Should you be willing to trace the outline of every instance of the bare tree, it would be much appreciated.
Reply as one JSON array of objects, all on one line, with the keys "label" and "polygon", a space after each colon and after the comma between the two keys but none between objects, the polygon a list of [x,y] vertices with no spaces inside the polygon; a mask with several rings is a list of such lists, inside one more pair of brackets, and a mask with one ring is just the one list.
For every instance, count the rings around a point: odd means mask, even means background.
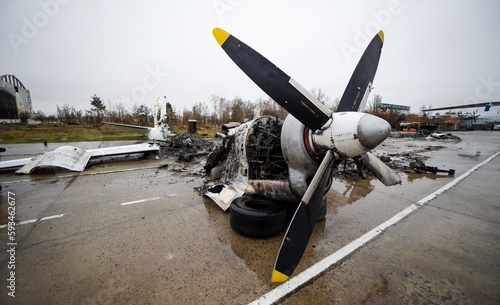
[{"label": "bare tree", "polygon": [[430,114],[426,111],[424,110],[431,109],[432,107],[432,105],[427,105],[429,106],[423,105],[420,108],[420,112],[422,113],[422,117],[424,122],[428,122],[429,118],[428,114]]},{"label": "bare tree", "polygon": [[28,111],[26,111],[24,110],[19,113],[20,120],[22,124],[27,124],[28,122],[29,117],[30,119],[31,113]]},{"label": "bare tree", "polygon": [[311,90],[311,94],[319,101],[324,105],[330,108],[331,106],[331,100],[321,88],[314,88]]},{"label": "bare tree", "polygon": [[336,97],[338,98],[335,98],[332,104],[331,109],[334,111],[336,111],[340,103],[340,98]]},{"label": "bare tree", "polygon": [[199,102],[194,106],[196,110],[196,112],[194,112],[195,118],[197,121],[206,125],[206,121],[209,112],[208,107],[205,102]]},{"label": "bare tree", "polygon": [[129,123],[125,121],[125,115],[127,112],[127,111],[124,105],[121,102],[115,105],[117,117],[117,120],[121,123]]},{"label": "bare tree", "polygon": [[35,114],[33,118],[38,121],[42,122],[42,124],[45,120],[46,122],[47,117],[42,111],[38,110]]},{"label": "bare tree", "polygon": [[183,108],[182,117],[182,123],[183,125],[187,125],[189,120],[193,115],[193,112],[189,110],[185,107]]},{"label": "bare tree", "polygon": [[57,119],[56,115],[54,114],[49,115],[47,116],[47,120],[51,123],[54,123]]},{"label": "bare tree", "polygon": [[376,114],[380,113],[380,105],[382,102],[382,96],[377,94],[375,94],[373,99],[371,103],[369,103],[368,107],[366,110],[366,112],[372,114],[376,115]]},{"label": "bare tree", "polygon": [[256,102],[258,103],[260,110],[261,114],[264,115],[275,116],[281,119],[284,119],[288,114],[288,112],[282,107],[269,97],[266,99],[261,99]]},{"label": "bare tree", "polygon": [[224,97],[220,97],[219,101],[219,105],[220,117],[221,123],[228,122],[231,120],[230,116],[229,101]]},{"label": "bare tree", "polygon": [[56,104],[57,110],[57,116],[60,121],[65,123],[67,124],[71,122],[72,114],[72,110],[74,113],[74,107],[73,109],[68,105],[70,104],[65,104],[61,107],[60,107],[57,105]]},{"label": "bare tree", "polygon": [[213,114],[212,112],[213,120],[214,124],[217,125],[218,123],[218,117],[219,101],[220,97],[218,95],[214,94],[212,94],[209,99],[211,104],[212,104]]},{"label": "bare tree", "polygon": [[420,113],[421,111],[423,116],[424,114],[424,117],[427,113],[426,109],[427,110],[428,109],[432,109],[432,105],[422,105],[420,108]]}]

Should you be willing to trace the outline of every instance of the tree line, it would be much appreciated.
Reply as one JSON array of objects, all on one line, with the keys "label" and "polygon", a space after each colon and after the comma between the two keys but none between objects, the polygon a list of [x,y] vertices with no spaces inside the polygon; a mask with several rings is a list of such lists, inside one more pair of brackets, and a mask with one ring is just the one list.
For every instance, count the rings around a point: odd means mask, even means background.
[{"label": "tree line", "polygon": [[[275,116],[284,119],[288,113],[270,98],[260,98],[255,101],[246,100],[238,96],[231,99],[213,93],[208,99],[208,102],[202,101],[197,103],[191,108],[184,107],[182,111],[177,109],[168,101],[166,107],[169,124],[187,124],[188,120],[195,119],[202,125],[211,124],[218,125],[229,122],[244,122],[260,115],[266,115]],[[144,104],[128,107],[120,102],[113,103],[109,100],[107,104],[95,94],[90,98],[90,109],[79,110],[69,104],[57,105],[57,114],[46,116],[40,111],[33,115],[34,119],[44,122],[62,122],[68,124],[76,124],[99,125],[103,120],[117,123],[130,124],[149,125],[153,123],[154,110],[152,106]],[[392,109],[383,110],[379,106],[382,102],[382,96],[374,95],[373,100],[367,105],[365,112],[384,118],[394,127],[408,118],[405,112]],[[339,103],[339,97],[332,101],[321,89],[313,88],[311,92],[320,102],[335,111]]]}]

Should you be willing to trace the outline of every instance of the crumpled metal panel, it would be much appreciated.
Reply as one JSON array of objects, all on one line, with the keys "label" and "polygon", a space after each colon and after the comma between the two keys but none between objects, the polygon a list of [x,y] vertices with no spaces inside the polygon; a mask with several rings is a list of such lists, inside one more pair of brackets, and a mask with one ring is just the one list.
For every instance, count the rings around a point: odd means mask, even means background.
[{"label": "crumpled metal panel", "polygon": [[65,168],[69,170],[76,171],[83,171],[85,168],[92,154],[80,148],[69,146],[61,146],[53,151],[47,152],[36,157],[30,162],[25,165],[15,173],[20,174],[28,174],[38,167],[45,166],[51,166]]},{"label": "crumpled metal panel", "polygon": [[237,183],[232,185],[221,183],[209,183],[208,189],[203,194],[213,200],[224,212],[228,210],[233,200],[240,197],[244,194],[244,188],[243,184],[239,184]]}]

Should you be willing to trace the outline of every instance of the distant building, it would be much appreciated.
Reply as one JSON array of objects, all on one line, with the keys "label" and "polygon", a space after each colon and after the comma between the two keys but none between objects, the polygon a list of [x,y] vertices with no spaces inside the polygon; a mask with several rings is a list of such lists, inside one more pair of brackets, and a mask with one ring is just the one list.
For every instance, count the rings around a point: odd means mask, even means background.
[{"label": "distant building", "polygon": [[21,121],[21,117],[23,113],[29,114],[33,113],[32,104],[30,93],[17,77],[13,75],[2,75],[0,78],[0,122],[13,123],[17,123]]}]

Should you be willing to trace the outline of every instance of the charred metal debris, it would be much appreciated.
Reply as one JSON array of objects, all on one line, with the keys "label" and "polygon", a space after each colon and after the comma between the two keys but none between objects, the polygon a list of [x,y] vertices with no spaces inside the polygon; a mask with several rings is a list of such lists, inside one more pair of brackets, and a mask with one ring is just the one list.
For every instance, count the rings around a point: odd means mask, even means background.
[{"label": "charred metal debris", "polygon": [[197,138],[194,134],[184,133],[185,134],[174,136],[169,142],[160,142],[160,149],[157,156],[159,158],[173,158],[180,162],[189,162],[193,161],[197,157],[203,157],[209,154],[213,150],[214,146],[214,142],[210,139]]},{"label": "charred metal debris", "polygon": [[[171,141],[160,144],[159,158],[173,158],[177,161],[186,163],[191,162],[196,158],[205,157],[203,172],[209,178],[203,189],[214,187],[222,183],[230,184],[239,174],[240,163],[235,150],[242,149],[241,144],[235,144],[235,136],[227,136],[220,140],[198,138],[194,134],[186,133],[175,137]],[[288,174],[288,168],[282,152],[280,139],[281,135],[282,120],[264,120],[255,125],[253,131],[249,136],[246,152],[249,170],[248,179],[277,180],[287,180]],[[436,167],[428,166],[423,162],[429,157],[419,154],[430,151],[444,149],[445,146],[437,145],[422,147],[414,147],[409,144],[410,149],[406,151],[385,153],[377,156],[390,167],[400,172],[413,173],[447,173],[454,176],[454,169],[440,169]],[[346,159],[333,167],[332,176],[336,178],[359,179],[364,179],[372,175],[370,171],[364,168],[361,158]],[[459,137],[448,137],[448,141],[460,141]]]},{"label": "charred metal debris", "polygon": [[[288,168],[282,152],[280,139],[283,122],[278,119],[272,119],[268,120],[259,120],[252,126],[253,130],[249,136],[246,148],[246,154],[248,162],[248,168],[249,172],[247,173],[249,179],[274,180],[286,180],[288,176]],[[206,165],[204,167],[205,172],[210,175],[212,180],[218,179],[225,181],[233,180],[239,175],[240,163],[236,149],[244,149],[244,143],[239,141],[234,136],[224,137],[221,144],[215,146],[213,150],[207,157]]]}]

